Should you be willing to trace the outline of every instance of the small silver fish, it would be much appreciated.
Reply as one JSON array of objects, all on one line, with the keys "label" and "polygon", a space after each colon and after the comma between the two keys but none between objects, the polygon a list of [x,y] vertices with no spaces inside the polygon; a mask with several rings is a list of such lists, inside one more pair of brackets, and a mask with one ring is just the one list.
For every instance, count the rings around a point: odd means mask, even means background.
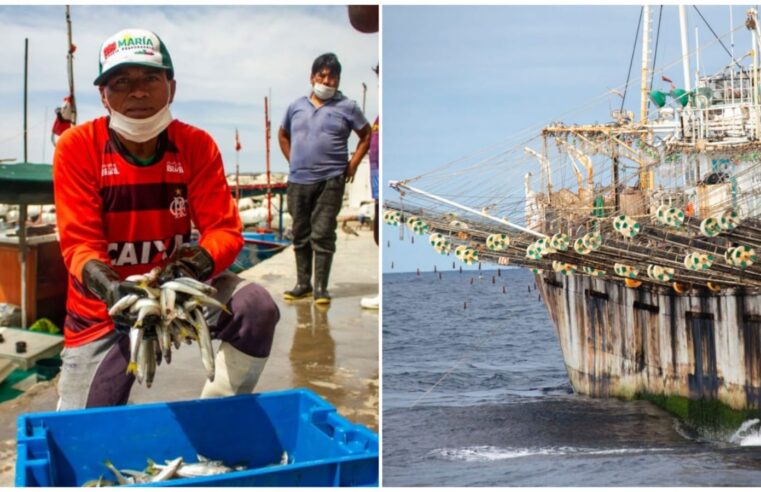
[{"label": "small silver fish", "polygon": [[179,457],[173,460],[165,466],[161,467],[158,465],[153,465],[161,471],[157,474],[151,479],[151,483],[153,483],[167,480],[173,477],[182,464],[183,462],[183,457]]},{"label": "small silver fish", "polygon": [[126,373],[136,374],[138,369],[138,355],[141,349],[143,334],[143,330],[140,328],[132,327],[129,331],[130,358]]},{"label": "small silver fish", "polygon": [[151,387],[155,376],[157,364],[156,347],[156,338],[151,338],[147,340],[146,360],[145,379],[146,384],[147,388]]},{"label": "small silver fish", "polygon": [[213,298],[207,295],[202,291],[179,282],[175,281],[170,281],[161,285],[161,288],[167,288],[198,298],[203,304],[216,307],[230,314],[229,310],[225,305]]},{"label": "small silver fish", "polygon": [[200,309],[196,309],[191,312],[195,320],[194,325],[198,335],[198,343],[203,364],[206,371],[208,381],[213,381],[215,377],[215,368],[214,353],[209,329],[202,312]]},{"label": "small silver fish", "polygon": [[208,295],[213,295],[217,293],[217,289],[210,285],[199,281],[191,277],[181,277],[174,279],[174,281],[185,284],[202,292]]},{"label": "small silver fish", "polygon": [[113,473],[116,478],[119,485],[125,485],[130,483],[130,480],[123,476],[119,470],[115,467],[111,461],[107,459],[104,461],[104,465]]},{"label": "small silver fish", "polygon": [[120,299],[109,309],[108,314],[112,317],[131,307],[140,297],[136,294],[128,294]]},{"label": "small silver fish", "polygon": [[85,482],[81,487],[106,487],[115,486],[117,482],[106,480],[105,481],[102,474],[98,479]]}]

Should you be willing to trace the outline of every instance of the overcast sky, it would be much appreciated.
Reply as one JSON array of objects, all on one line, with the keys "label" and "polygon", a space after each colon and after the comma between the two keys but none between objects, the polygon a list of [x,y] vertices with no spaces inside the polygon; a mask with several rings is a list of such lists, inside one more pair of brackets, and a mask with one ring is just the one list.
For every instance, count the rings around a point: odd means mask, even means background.
[{"label": "overcast sky", "polygon": [[[641,7],[636,5],[616,6],[388,6],[383,8],[383,193],[386,198],[398,201],[398,194],[388,188],[388,181],[414,177],[486,148],[494,149],[491,157],[517,144],[516,134],[531,128],[529,137],[538,135],[542,125],[555,121],[580,124],[610,121],[610,109],[617,107],[622,100],[608,90],[625,86]],[[400,242],[398,227],[383,226],[383,272],[443,269],[452,269],[452,258],[436,254],[423,236],[410,245],[410,233]],[[700,46],[711,45],[700,53],[700,74],[714,73],[729,62],[729,57],[700,17],[701,13],[720,37],[730,32],[729,6],[699,6],[700,15],[691,5],[687,7],[690,52],[696,47],[694,27],[698,27]],[[655,38],[659,36],[656,66],[682,87],[677,6],[665,6],[658,31],[659,7],[652,7],[652,46],[655,53]],[[734,6],[735,50],[738,59],[750,50],[750,35],[744,25],[747,6]],[[637,47],[625,106],[638,115],[641,50]],[[669,85],[655,76],[653,88],[669,91]],[[500,180],[500,175],[483,176],[485,184]],[[595,97],[599,103],[582,111],[568,111],[587,106]],[[729,35],[721,38],[727,49],[731,48]],[[506,186],[524,187],[521,180]],[[696,60],[691,55],[692,71]]]},{"label": "overcast sky", "polygon": [[[75,6],[71,8],[74,43],[77,47],[74,65],[76,95],[80,122],[105,114],[92,82],[97,74],[98,51],[104,39],[123,28],[140,27],[155,31],[167,45],[174,63],[178,92],[171,108],[175,117],[209,132],[221,148],[227,172],[233,171],[235,163],[234,134],[236,126],[240,129],[242,148],[240,155],[241,172],[264,171],[264,98],[271,89],[272,171],[287,171],[287,164],[279,150],[276,135],[287,105],[296,98],[309,92],[309,78],[312,60],[324,52],[335,52],[343,66],[340,90],[362,105],[362,83],[367,84],[366,115],[371,122],[378,113],[378,82],[372,68],[379,62],[378,34],[362,34],[351,27],[345,6],[306,7],[230,6],[226,7],[184,6]],[[53,112],[68,92],[66,65],[67,44],[64,6],[0,6],[0,22],[3,40],[0,59],[0,159],[13,158],[23,160],[23,76],[24,38],[29,38],[29,161],[51,163],[53,147],[50,142]]]}]

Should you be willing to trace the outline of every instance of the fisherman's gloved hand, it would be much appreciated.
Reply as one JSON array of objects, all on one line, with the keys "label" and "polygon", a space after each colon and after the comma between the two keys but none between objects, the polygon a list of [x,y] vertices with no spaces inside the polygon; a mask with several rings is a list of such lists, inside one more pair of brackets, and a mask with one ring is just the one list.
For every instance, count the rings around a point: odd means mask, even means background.
[{"label": "fisherman's gloved hand", "polygon": [[180,277],[191,277],[200,281],[204,281],[211,277],[214,270],[214,262],[210,254],[199,245],[182,244],[170,260],[160,273],[158,279],[160,285]]},{"label": "fisherman's gloved hand", "polygon": [[[84,266],[82,275],[84,284],[89,290],[105,303],[109,311],[118,302],[128,295],[136,295],[140,298],[147,297],[146,291],[133,282],[121,280],[116,272],[108,265],[98,260],[89,260]],[[117,329],[126,330],[137,320],[137,315],[128,308],[110,316],[115,322]]]}]

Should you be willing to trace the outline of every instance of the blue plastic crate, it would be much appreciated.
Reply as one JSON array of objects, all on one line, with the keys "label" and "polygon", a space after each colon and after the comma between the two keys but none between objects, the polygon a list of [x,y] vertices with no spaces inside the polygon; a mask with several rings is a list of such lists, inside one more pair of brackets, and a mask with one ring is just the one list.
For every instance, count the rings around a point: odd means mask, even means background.
[{"label": "blue plastic crate", "polygon": [[[182,456],[187,462],[197,462],[197,454],[232,465],[246,465],[247,470],[202,478],[176,479],[152,485],[175,486],[376,486],[378,482],[378,439],[375,433],[338,415],[334,407],[309,390],[300,389],[223,398],[21,415],[18,419],[17,440],[16,486],[79,486],[102,475],[109,480],[115,479],[103,464],[107,458],[118,468],[143,469],[149,457],[159,463]],[[289,454],[289,465],[279,465],[283,450]]]}]

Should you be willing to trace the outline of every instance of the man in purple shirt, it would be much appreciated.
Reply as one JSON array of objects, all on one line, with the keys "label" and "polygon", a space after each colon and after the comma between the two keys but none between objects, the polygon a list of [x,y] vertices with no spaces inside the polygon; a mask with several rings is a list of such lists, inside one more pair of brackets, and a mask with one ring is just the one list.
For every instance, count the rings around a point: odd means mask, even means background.
[{"label": "man in purple shirt", "polygon": [[[293,242],[297,268],[297,282],[294,288],[284,293],[285,300],[301,299],[314,294],[315,304],[330,304],[330,296],[327,289],[330,270],[335,249],[337,217],[342,205],[345,183],[352,181],[361,160],[367,152],[370,144],[371,128],[357,104],[337,91],[340,81],[341,66],[335,54],[328,53],[315,58],[312,67],[310,81],[312,88],[310,95],[299,98],[288,107],[278,134],[280,147],[289,164],[287,202],[289,211],[293,218]],[[353,130],[359,136],[359,142],[350,160],[348,151],[348,140]],[[314,291],[311,284],[313,254],[314,258]]]}]

